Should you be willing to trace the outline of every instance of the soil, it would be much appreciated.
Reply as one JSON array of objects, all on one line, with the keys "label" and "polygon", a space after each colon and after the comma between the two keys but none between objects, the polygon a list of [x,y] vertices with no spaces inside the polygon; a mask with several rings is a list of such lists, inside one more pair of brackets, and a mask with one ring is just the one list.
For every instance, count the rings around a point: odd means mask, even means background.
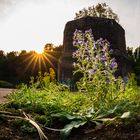
[{"label": "soil", "polygon": [[[74,129],[70,135],[67,139],[68,140],[140,140],[140,115],[138,118],[132,119],[128,121],[125,121],[121,123],[113,124],[109,124],[105,126],[100,127],[102,128],[94,129],[95,128],[91,125],[88,125],[80,128]],[[10,121],[4,120],[0,120],[0,140],[39,140],[39,138],[38,133],[32,133],[22,132],[19,127],[18,125],[18,127],[14,125]],[[61,140],[60,137],[59,132],[44,130],[45,134],[48,138],[48,140]]]}]

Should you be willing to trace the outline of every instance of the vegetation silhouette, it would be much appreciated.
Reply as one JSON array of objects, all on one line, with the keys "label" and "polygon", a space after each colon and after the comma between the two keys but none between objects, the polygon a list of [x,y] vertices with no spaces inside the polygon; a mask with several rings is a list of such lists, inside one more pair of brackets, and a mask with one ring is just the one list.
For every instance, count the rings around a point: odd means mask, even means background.
[{"label": "vegetation silhouette", "polygon": [[[19,54],[19,52],[12,51],[6,54],[5,53],[3,50],[0,50],[0,81],[6,81],[11,83],[14,85],[16,85],[22,83],[28,83],[28,80],[29,82],[31,76],[35,76],[38,75],[39,70],[43,75],[45,72],[49,72],[49,69],[52,67],[57,75],[57,65],[59,58],[61,55],[63,50],[63,46],[61,45],[57,47],[53,46],[53,44],[48,43],[44,46],[44,50],[42,54],[38,54],[37,52],[33,51],[27,52],[26,50],[22,50]],[[138,85],[140,86],[140,47],[137,47],[134,51],[133,48],[127,47],[127,54],[129,58],[133,63],[133,73],[135,73],[136,80]]]},{"label": "vegetation silhouette", "polygon": [[23,51],[19,52],[12,51],[6,54],[3,50],[0,50],[0,80],[3,81],[7,81],[15,85],[22,83],[28,83],[29,80],[30,82],[30,77],[38,75],[38,72],[41,72],[43,75],[45,72],[49,72],[50,67],[51,68],[54,69],[55,73],[57,73],[57,62],[62,52],[63,45],[58,46],[50,45],[49,43],[45,45],[44,50],[41,54],[40,54],[34,51],[27,52],[26,50],[21,50]]}]

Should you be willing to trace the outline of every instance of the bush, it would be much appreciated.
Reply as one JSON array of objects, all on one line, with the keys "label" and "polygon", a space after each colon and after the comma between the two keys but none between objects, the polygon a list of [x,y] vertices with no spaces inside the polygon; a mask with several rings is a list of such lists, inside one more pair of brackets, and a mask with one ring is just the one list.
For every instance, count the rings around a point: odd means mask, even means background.
[{"label": "bush", "polygon": [[0,80],[0,87],[3,88],[13,88],[15,86],[9,82]]}]

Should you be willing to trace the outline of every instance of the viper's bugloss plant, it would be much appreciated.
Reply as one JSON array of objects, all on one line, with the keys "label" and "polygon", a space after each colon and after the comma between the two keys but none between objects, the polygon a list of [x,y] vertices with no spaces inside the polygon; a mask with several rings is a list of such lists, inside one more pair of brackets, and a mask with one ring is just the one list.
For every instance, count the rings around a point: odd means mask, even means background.
[{"label": "viper's bugloss plant", "polygon": [[[117,78],[116,78],[114,74],[115,74],[118,65],[117,64],[115,58],[111,58],[110,54],[111,54],[113,50],[111,49],[110,48],[110,43],[105,39],[101,38],[97,40],[95,40],[91,29],[85,31],[84,33],[80,30],[76,29],[74,33],[73,40],[73,46],[77,46],[77,50],[73,53],[73,58],[77,58],[77,62],[74,63],[74,67],[76,68],[74,74],[78,72],[82,73],[83,76],[77,84],[79,91],[87,93],[91,93],[95,95],[98,102],[101,101],[103,102],[110,101],[114,100],[118,95],[118,93],[122,92],[124,88],[124,83],[121,77]],[[115,96],[113,95],[115,92]]]}]

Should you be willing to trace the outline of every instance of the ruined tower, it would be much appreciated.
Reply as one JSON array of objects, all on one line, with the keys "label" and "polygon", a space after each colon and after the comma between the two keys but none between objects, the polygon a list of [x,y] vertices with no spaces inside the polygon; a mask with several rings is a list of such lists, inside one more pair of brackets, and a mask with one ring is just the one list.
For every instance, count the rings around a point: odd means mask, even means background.
[{"label": "ruined tower", "polygon": [[61,81],[69,79],[73,78],[72,77],[72,73],[74,69],[73,64],[74,60],[72,57],[72,53],[77,49],[74,45],[73,47],[73,34],[76,29],[81,30],[84,32],[85,30],[92,29],[93,34],[95,39],[96,40],[102,37],[103,39],[107,39],[110,43],[111,45],[111,49],[113,49],[113,53],[112,57],[115,57],[117,62],[118,62],[118,75],[124,76],[127,75],[131,68],[130,62],[129,61],[126,55],[126,49],[125,36],[125,32],[124,30],[115,20],[111,19],[95,17],[84,17],[79,19],[70,21],[66,23],[64,31],[64,35],[63,44],[64,48],[63,53],[59,60],[58,67],[58,80]]}]

